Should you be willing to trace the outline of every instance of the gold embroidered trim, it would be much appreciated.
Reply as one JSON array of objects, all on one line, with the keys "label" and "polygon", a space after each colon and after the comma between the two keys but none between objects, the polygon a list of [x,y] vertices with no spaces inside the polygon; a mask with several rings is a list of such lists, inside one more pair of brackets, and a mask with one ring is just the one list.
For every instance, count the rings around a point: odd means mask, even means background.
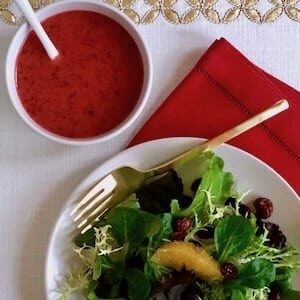
[{"label": "gold embroidered trim", "polygon": [[[20,12],[17,7],[13,2],[13,0],[0,0],[0,20],[9,25],[17,25],[21,24],[24,20],[21,13]],[[29,1],[34,9],[38,9],[55,1],[56,0],[29,0]]]},{"label": "gold embroidered trim", "polygon": [[[188,24],[203,16],[209,21],[218,24],[225,24],[233,22],[243,15],[250,21],[259,24],[275,22],[281,15],[285,15],[293,21],[300,22],[300,15],[299,0],[268,0],[270,8],[263,12],[257,8],[258,2],[263,0],[99,0],[107,3],[119,9],[129,17],[137,24],[149,24],[153,23],[161,16],[167,22],[173,24]],[[10,25],[17,25],[22,23],[23,19],[17,9],[12,0],[0,0],[0,20]],[[30,0],[30,1],[35,10],[56,0]],[[231,6],[222,14],[215,8],[221,4],[225,4]],[[184,3],[185,8],[182,12],[176,7]],[[148,9],[142,13],[143,8]],[[139,7],[140,12],[134,7]]]}]

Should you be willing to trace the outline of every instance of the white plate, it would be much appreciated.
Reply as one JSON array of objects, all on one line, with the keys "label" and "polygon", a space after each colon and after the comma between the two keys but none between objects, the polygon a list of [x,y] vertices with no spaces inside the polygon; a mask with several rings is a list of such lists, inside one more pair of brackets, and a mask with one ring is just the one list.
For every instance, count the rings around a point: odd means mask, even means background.
[{"label": "white plate", "polygon": [[[147,168],[159,163],[185,150],[202,141],[201,139],[191,138],[170,138],[147,142],[128,149],[118,154],[101,165],[84,180],[73,193],[67,202],[57,221],[50,239],[46,263],[45,278],[46,291],[47,299],[52,300],[57,299],[56,291],[58,287],[57,285],[72,265],[74,258],[72,250],[72,233],[74,227],[69,216],[70,211],[81,196],[103,176],[113,169],[125,165],[133,166],[141,168]],[[216,150],[217,155],[221,156],[225,162],[225,169],[232,172],[236,179],[238,188],[241,192],[252,188],[251,197],[263,196],[272,199],[274,206],[274,213],[272,217],[275,223],[279,224],[288,238],[289,243],[300,249],[300,238],[298,232],[300,225],[300,203],[299,198],[286,181],[267,165],[251,155],[237,148],[227,145],[223,145]],[[294,287],[300,290],[300,276],[295,276],[294,281]]]}]

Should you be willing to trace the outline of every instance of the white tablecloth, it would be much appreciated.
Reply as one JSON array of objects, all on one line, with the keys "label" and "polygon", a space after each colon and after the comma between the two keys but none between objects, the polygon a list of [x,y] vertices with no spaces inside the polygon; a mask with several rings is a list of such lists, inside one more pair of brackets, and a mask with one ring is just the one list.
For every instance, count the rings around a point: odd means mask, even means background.
[{"label": "white tablecloth", "polygon": [[43,292],[43,277],[45,257],[49,235],[59,211],[64,204],[68,196],[84,177],[107,158],[119,151],[130,137],[132,133],[176,85],[192,67],[200,56],[215,39],[224,36],[252,60],[269,72],[295,87],[300,89],[300,24],[291,20],[285,16],[280,17],[275,23],[260,25],[252,23],[243,16],[231,24],[225,25],[217,25],[209,22],[201,16],[194,22],[188,25],[173,25],[161,19],[151,25],[139,25],[138,28],[147,42],[152,53],[154,69],[154,79],[152,91],[148,104],[140,119],[124,134],[107,143],[84,147],[74,147],[57,144],[36,134],[22,122],[12,107],[6,91],[4,75],[5,55],[14,30],[5,24],[0,25],[0,176],[0,300],[16,300],[20,299],[39,300],[45,299]]}]

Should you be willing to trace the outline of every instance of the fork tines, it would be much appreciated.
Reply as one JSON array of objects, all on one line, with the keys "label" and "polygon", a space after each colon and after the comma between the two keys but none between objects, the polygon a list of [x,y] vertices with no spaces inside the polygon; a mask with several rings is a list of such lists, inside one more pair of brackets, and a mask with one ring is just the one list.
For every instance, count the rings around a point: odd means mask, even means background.
[{"label": "fork tines", "polygon": [[107,211],[106,204],[110,201],[113,196],[114,191],[117,185],[117,183],[113,175],[109,173],[109,175],[105,177],[93,187],[75,207],[70,214],[73,218],[73,221],[77,223],[79,220],[80,222],[76,227],[81,230],[81,234],[85,232],[92,227],[92,224]]}]

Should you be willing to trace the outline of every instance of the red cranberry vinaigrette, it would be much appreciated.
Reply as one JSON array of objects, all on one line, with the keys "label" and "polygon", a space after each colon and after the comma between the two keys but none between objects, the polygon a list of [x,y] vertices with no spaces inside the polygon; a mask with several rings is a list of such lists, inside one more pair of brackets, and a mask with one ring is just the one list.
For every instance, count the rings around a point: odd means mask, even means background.
[{"label": "red cranberry vinaigrette", "polygon": [[72,11],[55,15],[45,20],[42,24],[60,52],[59,58],[54,61],[50,60],[35,34],[31,31],[24,44],[17,59],[16,72],[17,88],[20,99],[29,115],[40,125],[51,132],[62,136],[74,138],[84,138],[93,137],[105,133],[118,125],[130,114],[137,102],[141,93],[144,75],[142,59],[135,41],[123,27],[113,20],[101,14],[85,11]]}]

